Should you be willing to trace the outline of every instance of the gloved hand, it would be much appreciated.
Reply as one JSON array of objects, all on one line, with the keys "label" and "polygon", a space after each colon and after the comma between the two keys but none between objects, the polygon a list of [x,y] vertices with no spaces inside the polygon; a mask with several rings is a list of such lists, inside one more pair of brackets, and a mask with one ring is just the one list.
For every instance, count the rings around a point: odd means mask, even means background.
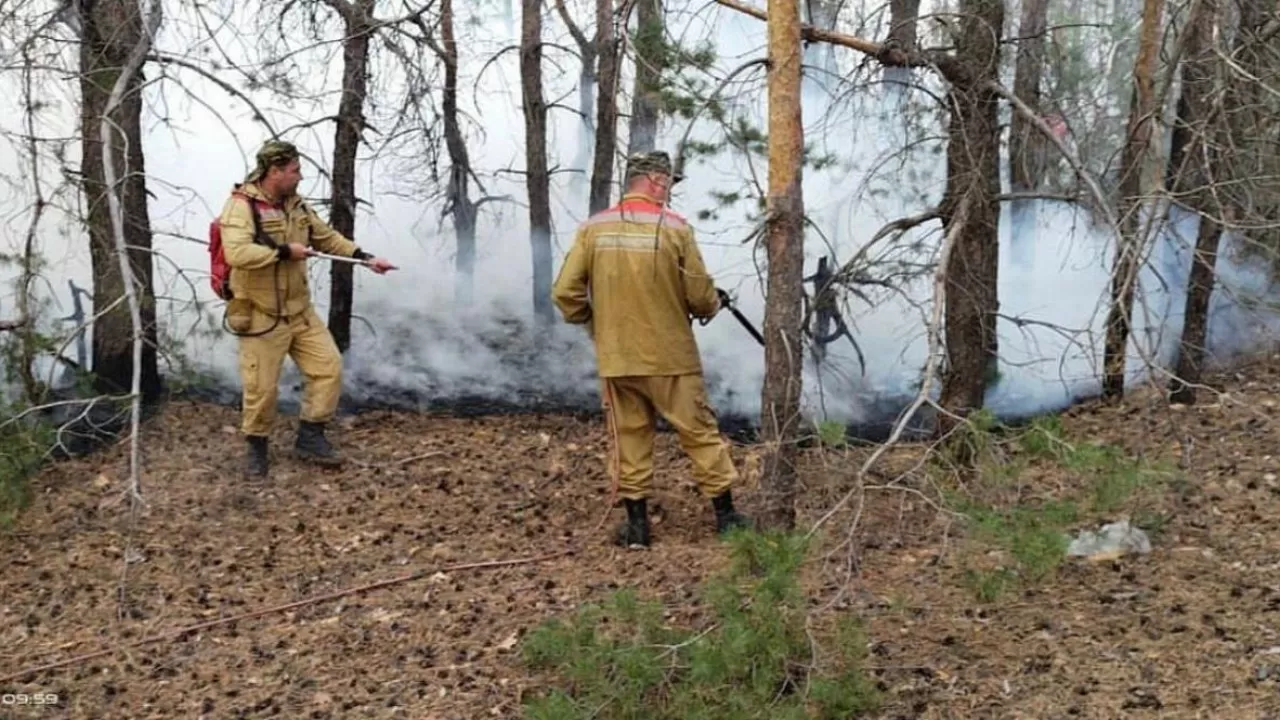
[{"label": "gloved hand", "polygon": [[722,308],[727,308],[732,304],[732,300],[727,291],[717,287],[716,290]]}]

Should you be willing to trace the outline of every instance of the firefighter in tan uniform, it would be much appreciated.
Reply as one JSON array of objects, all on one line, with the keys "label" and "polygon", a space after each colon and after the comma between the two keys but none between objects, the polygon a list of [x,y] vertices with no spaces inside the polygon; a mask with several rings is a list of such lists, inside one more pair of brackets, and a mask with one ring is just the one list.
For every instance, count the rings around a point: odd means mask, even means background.
[{"label": "firefighter in tan uniform", "polygon": [[567,323],[586,324],[594,342],[607,422],[611,433],[610,469],[626,508],[627,520],[618,530],[616,542],[622,546],[650,545],[646,500],[651,493],[655,413],[660,413],[678,433],[680,444],[693,463],[695,477],[703,496],[711,500],[719,533],[749,522],[734,509],[730,486],[739,478],[705,391],[700,357],[690,318],[711,319],[720,309],[719,294],[708,274],[690,226],[683,218],[664,207],[673,179],[671,161],[665,151],[632,155],[626,169],[626,190],[618,205],[592,216],[580,226],[553,287],[553,300]]},{"label": "firefighter in tan uniform", "polygon": [[342,358],[333,338],[312,305],[306,262],[313,250],[365,260],[365,265],[380,275],[395,267],[389,261],[367,254],[324,222],[295,192],[301,178],[299,153],[292,144],[269,140],[257,154],[257,166],[235,191],[258,201],[259,229],[255,234],[253,212],[246,198],[234,193],[225,203],[219,218],[233,296],[227,304],[226,324],[239,338],[239,368],[243,386],[242,433],[247,437],[247,474],[260,477],[268,472],[268,436],[276,417],[279,378],[285,356],[291,356],[306,380],[294,453],[301,459],[332,466],[343,462],[326,439],[324,428],[336,411],[341,388]]}]

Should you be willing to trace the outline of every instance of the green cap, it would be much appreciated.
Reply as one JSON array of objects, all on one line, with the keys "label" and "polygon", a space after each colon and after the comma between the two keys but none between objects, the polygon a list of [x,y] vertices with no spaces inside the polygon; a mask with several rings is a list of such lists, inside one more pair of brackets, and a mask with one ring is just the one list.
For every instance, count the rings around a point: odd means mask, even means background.
[{"label": "green cap", "polygon": [[629,179],[635,176],[650,173],[658,173],[672,176],[677,181],[682,178],[674,176],[672,162],[669,154],[665,151],[636,152],[627,157],[626,176]]},{"label": "green cap", "polygon": [[269,140],[263,144],[256,156],[256,166],[247,179],[250,183],[261,179],[270,167],[283,165],[299,158],[300,154],[296,146],[289,142],[278,140]]}]

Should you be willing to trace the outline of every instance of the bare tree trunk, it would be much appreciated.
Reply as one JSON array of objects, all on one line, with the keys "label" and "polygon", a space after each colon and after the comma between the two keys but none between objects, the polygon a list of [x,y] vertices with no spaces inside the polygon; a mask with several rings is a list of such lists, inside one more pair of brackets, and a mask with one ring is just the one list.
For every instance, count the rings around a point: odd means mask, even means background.
[{"label": "bare tree trunk", "polygon": [[448,195],[449,211],[452,215],[456,237],[456,302],[462,306],[470,305],[473,299],[476,240],[477,205],[470,198],[469,183],[471,171],[468,150],[460,128],[458,113],[458,52],[454,29],[453,0],[441,0],[440,13],[441,57],[444,67],[444,85],[442,91],[442,110],[446,145],[450,160]]},{"label": "bare tree trunk", "polygon": [[660,0],[636,0],[637,28],[634,42],[636,61],[632,108],[629,133],[628,154],[654,150],[656,140],[661,102],[660,85],[665,46],[663,9]]},{"label": "bare tree trunk", "polygon": [[1117,240],[1117,251],[1112,273],[1111,302],[1106,323],[1102,396],[1109,400],[1118,400],[1124,393],[1127,349],[1141,252],[1139,210],[1143,204],[1144,179],[1153,130],[1153,119],[1157,110],[1154,83],[1164,0],[1144,0],[1138,55],[1135,61],[1133,99],[1129,120],[1128,138],[1122,153],[1120,171],[1121,228]]},{"label": "bare tree trunk", "polygon": [[533,271],[533,304],[536,321],[545,325],[555,321],[550,296],[552,280],[551,225],[549,189],[550,180],[546,147],[547,143],[547,111],[542,92],[542,0],[522,0],[522,31],[520,49],[520,63],[526,139],[526,180],[529,204],[530,235]]},{"label": "bare tree trunk", "polygon": [[569,13],[564,0],[555,0],[555,8],[578,47],[581,60],[578,94],[579,98],[580,130],[578,151],[575,155],[573,187],[576,193],[589,183],[587,165],[594,152],[595,141],[593,115],[595,111],[595,94],[597,83],[596,69],[597,51],[594,42],[588,39]]},{"label": "bare tree trunk", "polygon": [[[1043,72],[1048,0],[1023,0],[1019,26],[1014,85],[1013,92],[1038,114],[1043,114],[1040,89]],[[1048,143],[1026,117],[1015,112],[1012,117],[1009,142],[1009,173],[1011,188],[1014,192],[1033,191],[1042,185],[1047,164]]]},{"label": "bare tree trunk", "polygon": [[[140,42],[144,28],[139,4],[125,0],[77,0],[81,27],[80,68],[82,152],[81,181],[86,207],[94,281],[94,307],[97,312],[117,302],[125,293],[125,284],[115,247],[107,192],[116,194],[123,208],[124,228],[138,298],[143,337],[140,388],[143,402],[150,404],[159,398],[162,391],[157,359],[156,301],[153,286],[152,236],[149,219],[141,127],[143,72],[131,79],[118,111],[111,118],[126,140],[118,145],[113,166],[130,170],[114,188],[107,187],[99,126],[111,92],[131,50]],[[134,376],[133,323],[128,305],[120,303],[97,319],[92,327],[94,387],[100,393],[124,394],[130,392]]]},{"label": "bare tree trunk", "polygon": [[800,422],[799,401],[802,388],[801,328],[803,295],[804,211],[802,188],[803,137],[801,101],[802,55],[799,3],[771,0],[768,9],[768,33],[769,181],[767,247],[768,262],[765,319],[765,375],[762,393],[762,438],[764,445],[761,485],[766,500],[760,523],[764,528],[789,530],[795,526],[795,513],[797,436]]},{"label": "bare tree trunk", "polygon": [[617,38],[614,29],[614,0],[596,0],[596,29],[595,40],[598,62],[598,82],[595,143],[589,202],[589,213],[594,214],[608,207],[611,200],[612,178],[617,141],[617,93],[619,64]]},{"label": "bare tree trunk", "polygon": [[[956,54],[965,76],[954,79],[948,96],[950,109],[947,188],[942,205],[944,227],[951,232],[954,223],[964,223],[958,230],[946,279],[945,332],[948,359],[939,403],[945,411],[939,428],[945,434],[955,422],[947,413],[963,418],[984,405],[985,392],[996,371],[998,354],[997,325],[998,296],[999,152],[998,96],[991,87],[999,73],[999,45],[1004,16],[1003,0],[964,0],[961,5],[960,35]],[[966,213],[957,213],[962,205],[966,206]]]},{"label": "bare tree trunk", "polygon": [[[355,188],[355,166],[364,123],[363,110],[367,93],[369,40],[373,30],[369,25],[374,7],[374,0],[355,0],[354,4],[340,0],[327,0],[339,12],[344,22],[342,93],[338,110],[333,157],[330,225],[338,232],[354,240],[356,199]],[[331,263],[330,274],[331,282],[328,327],[340,351],[344,352],[349,348],[353,302],[353,266],[347,263]]]},{"label": "bare tree trunk", "polygon": [[[888,44],[909,52],[914,50],[917,43],[917,28],[920,0],[890,0],[890,21],[891,25],[888,35]],[[911,68],[906,66],[893,66],[885,65],[882,70],[885,82],[907,84],[911,79]]]},{"label": "bare tree trunk", "polygon": [[[1199,225],[1184,307],[1184,321],[1175,372],[1169,386],[1172,402],[1195,404],[1196,386],[1201,380],[1207,334],[1208,312],[1214,284],[1214,269],[1223,228],[1215,219],[1220,214],[1231,215],[1231,209],[1215,202],[1214,184],[1224,177],[1219,149],[1226,136],[1225,118],[1214,114],[1216,58],[1213,53],[1212,32],[1220,23],[1217,0],[1200,0],[1185,27],[1186,37],[1181,92],[1170,157],[1170,185],[1178,196],[1185,196],[1190,207],[1199,214]],[[1229,104],[1234,97],[1229,91],[1223,101]]]}]

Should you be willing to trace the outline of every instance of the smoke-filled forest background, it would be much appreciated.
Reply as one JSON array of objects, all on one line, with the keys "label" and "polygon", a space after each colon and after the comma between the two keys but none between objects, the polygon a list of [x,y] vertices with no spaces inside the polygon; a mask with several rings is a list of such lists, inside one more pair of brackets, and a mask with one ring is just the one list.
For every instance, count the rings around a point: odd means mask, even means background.
[{"label": "smoke-filled forest background", "polygon": [[[343,411],[448,410],[465,414],[597,412],[594,354],[583,329],[564,325],[550,302],[550,284],[581,220],[617,201],[627,154],[666,149],[684,170],[669,206],[690,220],[709,269],[763,343],[727,311],[695,327],[713,401],[726,428],[745,438],[761,527],[790,532],[807,517],[823,526],[859,507],[840,532],[847,542],[865,522],[866,482],[886,479],[898,444],[916,440],[966,483],[1010,457],[991,453],[990,433],[1100,397],[1103,413],[1150,403],[1148,418],[1224,401],[1215,374],[1271,350],[1280,327],[1275,280],[1279,245],[1280,14],[1263,0],[809,0],[793,3],[734,0],[266,0],[256,3],[143,0],[0,0],[0,452],[0,511],[9,523],[43,491],[27,478],[51,459],[84,453],[109,440],[126,449],[120,472],[134,523],[150,487],[175,483],[145,432],[178,432],[163,403],[170,396],[231,413],[240,396],[235,338],[221,328],[223,305],[209,289],[208,226],[267,138],[293,141],[304,152],[302,195],[337,230],[401,268],[382,278],[347,264],[311,261],[312,293],[346,359]],[[812,445],[848,453],[854,439],[879,442],[823,479],[853,484],[825,490],[805,479]],[[911,492],[956,516],[974,514],[934,483]],[[1037,425],[1058,461],[1083,447]],[[555,420],[536,416],[517,435],[556,437]],[[298,374],[287,362],[282,407],[296,409]],[[230,447],[236,438],[214,423],[199,442]],[[975,587],[1003,586],[1007,576],[983,568]],[[1172,431],[1187,469],[1190,431]],[[593,474],[601,457],[573,444]],[[925,465],[906,463],[891,488]]]}]

